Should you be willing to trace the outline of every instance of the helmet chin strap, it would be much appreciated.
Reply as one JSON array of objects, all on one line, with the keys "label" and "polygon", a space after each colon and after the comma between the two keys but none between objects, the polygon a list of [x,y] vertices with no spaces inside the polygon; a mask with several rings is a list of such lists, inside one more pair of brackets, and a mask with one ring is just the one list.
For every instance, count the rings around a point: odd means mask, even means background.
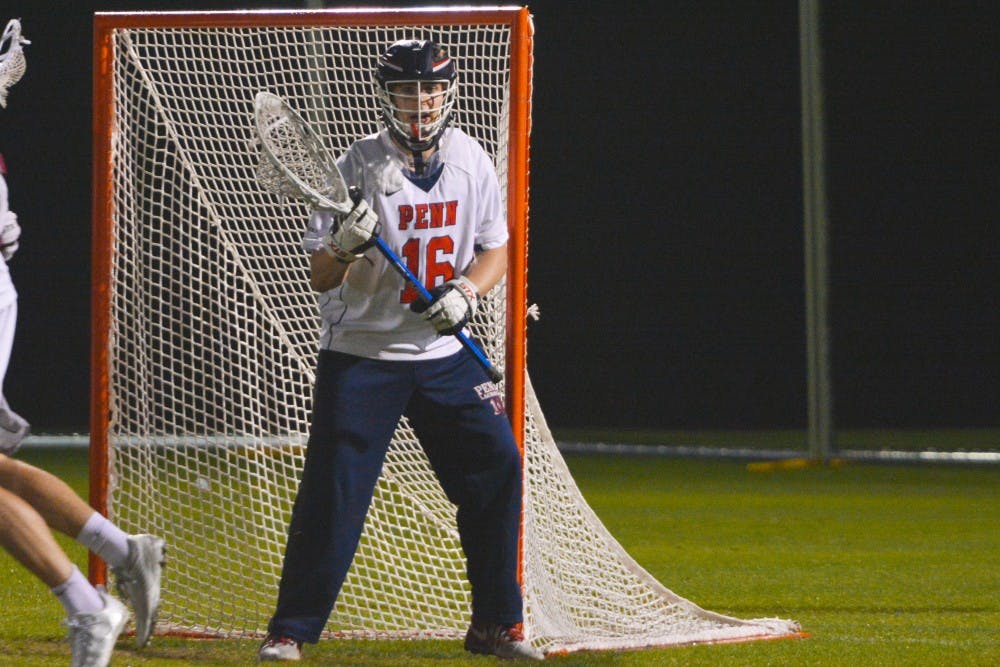
[{"label": "helmet chin strap", "polygon": [[422,149],[417,149],[410,147],[407,143],[403,143],[403,147],[409,151],[412,157],[412,170],[416,176],[420,177],[424,176],[427,166],[427,162],[424,158],[424,153],[431,150],[437,150],[441,138],[444,133],[444,127],[442,127],[427,146]]},{"label": "helmet chin strap", "polygon": [[423,151],[418,151],[412,151],[413,161],[413,170],[417,177],[422,177],[426,169],[426,163],[423,158]]},{"label": "helmet chin strap", "polygon": [[[409,148],[413,159],[412,164],[413,171],[418,177],[423,176],[426,169],[426,163],[423,157],[424,150],[427,150],[433,148],[433,144],[426,149],[419,149]],[[420,131],[419,130],[420,126],[419,123],[411,123],[410,127],[412,136],[413,135],[419,136]]]}]

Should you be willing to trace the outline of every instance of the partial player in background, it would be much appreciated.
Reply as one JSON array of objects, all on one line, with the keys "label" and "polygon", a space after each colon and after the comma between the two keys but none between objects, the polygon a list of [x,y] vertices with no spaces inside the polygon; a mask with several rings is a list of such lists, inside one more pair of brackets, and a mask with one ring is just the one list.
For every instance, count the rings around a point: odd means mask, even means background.
[{"label": "partial player in background", "polygon": [[[21,231],[16,214],[9,209],[5,161],[0,153],[0,254],[3,258],[0,262],[0,451],[14,452],[30,431],[29,423],[10,408],[3,392],[3,383],[9,363],[16,325],[17,307],[17,296],[7,264],[18,250]],[[26,66],[22,45],[30,43],[20,35],[20,23],[12,19],[8,23],[0,40],[0,108],[5,108],[8,90],[23,76]]]},{"label": "partial player in background", "polygon": [[[270,661],[299,661],[302,642],[315,643],[326,624],[354,556],[387,449],[401,415],[406,414],[448,498],[457,506],[457,521],[472,593],[472,617],[465,641],[465,650],[507,658],[544,658],[522,635],[523,603],[518,573],[522,478],[520,454],[503,407],[502,391],[452,334],[464,328],[480,300],[506,273],[508,231],[493,163],[475,140],[449,124],[458,88],[456,66],[443,48],[428,40],[402,40],[391,45],[378,62],[375,78],[385,129],[355,142],[337,163],[348,185],[355,189],[355,208],[344,217],[322,209],[312,213],[302,245],[310,254],[311,287],[319,293],[322,326],[310,435],[301,482],[293,509],[276,609],[258,657]],[[422,301],[382,254],[369,250],[380,236],[431,292],[431,302]]]},{"label": "partial player in background", "polygon": [[[123,603],[91,585],[58,545],[50,530],[56,530],[74,539],[104,559],[112,568],[120,594],[131,602],[135,615],[137,645],[142,646],[148,642],[159,606],[161,570],[164,557],[164,540],[150,535],[128,535],[89,506],[62,480],[43,470],[12,458],[28,431],[27,421],[11,411],[3,399],[0,415],[0,545],[52,590],[66,610],[72,653],[71,667],[102,667],[108,663],[116,641],[130,615]],[[18,248],[20,230],[16,215],[9,210],[6,170],[0,157],[0,271],[0,384],[6,372],[13,340],[17,311],[17,295],[6,265]],[[20,35],[20,23],[15,19],[9,22],[0,41],[0,107],[6,107],[7,90],[23,76],[26,66],[22,46],[30,43]]]}]

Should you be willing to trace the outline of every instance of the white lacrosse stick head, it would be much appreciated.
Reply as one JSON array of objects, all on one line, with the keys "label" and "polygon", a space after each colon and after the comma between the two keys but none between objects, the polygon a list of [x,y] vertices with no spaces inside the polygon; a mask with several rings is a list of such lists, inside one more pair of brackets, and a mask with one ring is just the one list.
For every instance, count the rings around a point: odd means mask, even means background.
[{"label": "white lacrosse stick head", "polygon": [[22,47],[31,42],[21,36],[21,27],[19,19],[11,19],[7,24],[0,40],[0,107],[6,107],[6,97],[9,89],[21,79],[26,69],[26,62]]}]

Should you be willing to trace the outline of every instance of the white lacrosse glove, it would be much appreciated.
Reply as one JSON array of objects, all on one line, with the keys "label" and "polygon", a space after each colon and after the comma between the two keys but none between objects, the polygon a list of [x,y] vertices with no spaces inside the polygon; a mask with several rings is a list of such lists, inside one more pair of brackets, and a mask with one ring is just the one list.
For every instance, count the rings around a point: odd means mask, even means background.
[{"label": "white lacrosse glove", "polygon": [[0,215],[0,251],[5,261],[10,260],[19,247],[19,240],[21,233],[21,229],[17,221],[17,215],[12,211],[9,210]]},{"label": "white lacrosse glove", "polygon": [[0,396],[0,453],[11,457],[19,448],[23,440],[30,432],[30,424],[22,417],[9,408],[4,399]]},{"label": "white lacrosse glove", "polygon": [[350,193],[355,205],[347,215],[335,221],[333,228],[323,239],[323,246],[327,253],[339,261],[345,263],[351,263],[362,257],[365,251],[375,244],[382,229],[377,215],[360,195],[360,191],[352,186]]},{"label": "white lacrosse glove", "polygon": [[460,276],[430,291],[433,300],[429,304],[421,299],[411,302],[410,309],[414,312],[423,314],[423,318],[431,323],[441,335],[454,335],[463,329],[475,312],[479,298],[476,287],[466,276]]}]

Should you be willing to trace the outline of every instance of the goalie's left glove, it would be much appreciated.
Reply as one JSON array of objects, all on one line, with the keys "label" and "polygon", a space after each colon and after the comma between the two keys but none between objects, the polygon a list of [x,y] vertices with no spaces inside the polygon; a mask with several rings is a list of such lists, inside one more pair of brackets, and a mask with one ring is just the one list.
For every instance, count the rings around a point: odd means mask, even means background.
[{"label": "goalie's left glove", "polygon": [[460,276],[430,291],[433,300],[429,304],[421,299],[411,302],[410,309],[414,312],[423,314],[423,318],[431,323],[441,335],[454,335],[463,329],[475,312],[479,298],[476,287],[466,276]]},{"label": "goalie's left glove", "polygon": [[21,233],[21,229],[17,221],[17,215],[12,211],[6,210],[0,218],[0,251],[5,261],[10,260],[19,247],[19,238]]}]

